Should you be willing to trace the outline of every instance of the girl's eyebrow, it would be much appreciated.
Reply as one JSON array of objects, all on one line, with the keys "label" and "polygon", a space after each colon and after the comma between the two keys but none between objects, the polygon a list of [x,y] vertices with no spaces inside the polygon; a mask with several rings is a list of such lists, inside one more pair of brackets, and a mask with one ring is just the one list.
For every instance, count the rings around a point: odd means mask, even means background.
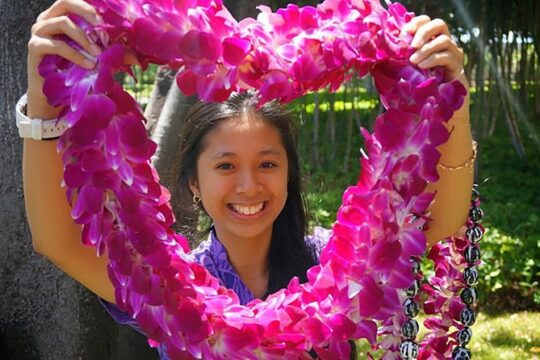
[{"label": "girl's eyebrow", "polygon": [[230,152],[219,152],[212,156],[211,155],[211,159],[218,159],[226,157],[236,156],[236,153]]},{"label": "girl's eyebrow", "polygon": [[[233,157],[238,155],[237,153],[224,151],[223,152],[219,152],[212,156],[210,158],[214,160],[226,157]],[[275,155],[279,156],[283,153],[279,150],[274,148],[270,148],[268,149],[260,150],[259,155]]]},{"label": "girl's eyebrow", "polygon": [[282,153],[279,149],[273,148],[268,148],[270,149],[266,149],[259,152],[260,155],[282,155]]}]

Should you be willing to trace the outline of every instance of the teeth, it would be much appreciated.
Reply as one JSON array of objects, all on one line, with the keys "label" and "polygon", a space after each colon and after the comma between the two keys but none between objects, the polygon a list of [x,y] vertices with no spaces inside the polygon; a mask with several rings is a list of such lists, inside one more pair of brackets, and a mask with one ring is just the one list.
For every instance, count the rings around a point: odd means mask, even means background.
[{"label": "teeth", "polygon": [[246,215],[251,215],[257,213],[263,209],[264,203],[260,203],[260,204],[253,206],[247,206],[232,204],[231,205],[234,211],[241,214]]}]

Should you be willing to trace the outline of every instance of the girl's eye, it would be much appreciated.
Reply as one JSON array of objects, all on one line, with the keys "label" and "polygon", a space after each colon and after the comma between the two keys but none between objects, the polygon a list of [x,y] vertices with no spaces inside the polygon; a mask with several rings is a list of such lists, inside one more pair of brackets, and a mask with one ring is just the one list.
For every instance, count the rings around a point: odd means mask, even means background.
[{"label": "girl's eye", "polygon": [[277,166],[276,164],[269,162],[265,162],[261,164],[261,167],[267,169],[273,168]]},{"label": "girl's eye", "polygon": [[216,168],[223,170],[229,170],[233,168],[232,164],[228,163],[222,163],[224,164],[219,164]]}]

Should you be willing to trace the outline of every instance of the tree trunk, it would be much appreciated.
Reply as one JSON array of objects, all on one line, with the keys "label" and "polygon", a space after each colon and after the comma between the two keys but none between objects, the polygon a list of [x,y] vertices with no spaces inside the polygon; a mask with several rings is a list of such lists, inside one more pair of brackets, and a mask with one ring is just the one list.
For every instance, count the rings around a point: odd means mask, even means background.
[{"label": "tree trunk", "polygon": [[256,8],[259,5],[272,5],[272,0],[224,0],[223,2],[231,14],[238,20],[243,19],[247,17],[251,17],[255,18],[259,12]]},{"label": "tree trunk", "polygon": [[514,110],[515,105],[512,96],[511,82],[506,82],[510,77],[505,66],[509,66],[507,58],[503,47],[502,38],[502,34],[499,32],[499,37],[500,41],[494,47],[494,58],[498,60],[498,68],[493,71],[499,71],[499,73],[496,77],[499,90],[501,97],[502,108],[505,113],[505,118],[512,142],[517,154],[521,158],[525,158],[525,150],[517,122],[518,120]]},{"label": "tree trunk", "polygon": [[158,144],[158,148],[152,159],[152,163],[160,175],[160,180],[161,184],[168,188],[172,195],[171,202],[176,219],[175,230],[180,231],[191,241],[195,240],[193,235],[196,233],[197,219],[193,217],[192,203],[187,204],[181,203],[176,194],[176,185],[179,175],[180,151],[180,132],[183,121],[190,107],[197,101],[197,97],[185,97],[178,88],[176,81],[172,81],[167,97],[152,135],[152,139]]},{"label": "tree trunk", "polygon": [[176,72],[166,67],[160,67],[156,73],[156,76],[151,96],[145,110],[144,115],[147,121],[146,128],[149,135],[153,133],[159,119],[163,107],[166,101],[171,85],[174,81]]},{"label": "tree trunk", "polygon": [[30,231],[26,220],[22,187],[22,141],[18,136],[14,118],[14,106],[19,96],[25,92],[27,86],[26,71],[26,52],[31,26],[40,12],[48,7],[53,1],[29,0],[25,1],[0,1],[0,46],[3,50],[0,55],[0,65],[2,69],[0,76],[0,119],[3,131],[0,159],[2,165],[1,178],[1,189],[2,209],[0,214],[0,262],[2,269],[0,276],[0,291],[2,298],[0,302],[0,358],[17,360],[46,359],[156,359],[155,350],[149,348],[145,338],[130,329],[115,324],[104,311],[95,296],[59,270],[44,258],[36,254],[32,247]]},{"label": "tree trunk", "polygon": [[319,107],[320,103],[320,100],[318,92],[314,92],[314,104],[313,119],[312,146],[313,162],[317,170],[320,169],[320,164],[319,143],[319,138],[320,116],[320,111]]},{"label": "tree trunk", "polygon": [[336,93],[329,93],[329,100],[330,100],[328,112],[328,125],[330,144],[331,149],[330,150],[329,159],[329,163],[334,163],[336,159],[336,114],[335,105]]},{"label": "tree trunk", "polygon": [[[344,111],[346,115],[347,121],[346,144],[345,152],[344,156],[344,160],[342,168],[343,173],[346,174],[349,172],[349,168],[351,153],[352,146],[353,128],[353,117],[355,112],[354,109],[354,89],[351,83],[345,85],[344,92]],[[346,106],[347,101],[351,101],[351,110],[347,111]]]}]

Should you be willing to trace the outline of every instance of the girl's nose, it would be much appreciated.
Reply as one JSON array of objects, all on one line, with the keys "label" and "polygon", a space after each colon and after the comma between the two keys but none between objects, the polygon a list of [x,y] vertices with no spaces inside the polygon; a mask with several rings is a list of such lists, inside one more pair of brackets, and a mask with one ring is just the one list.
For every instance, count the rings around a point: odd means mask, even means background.
[{"label": "girl's nose", "polygon": [[236,188],[236,192],[239,194],[243,193],[244,194],[250,196],[258,194],[262,189],[262,185],[259,181],[255,173],[251,170],[247,170],[239,173]]}]

